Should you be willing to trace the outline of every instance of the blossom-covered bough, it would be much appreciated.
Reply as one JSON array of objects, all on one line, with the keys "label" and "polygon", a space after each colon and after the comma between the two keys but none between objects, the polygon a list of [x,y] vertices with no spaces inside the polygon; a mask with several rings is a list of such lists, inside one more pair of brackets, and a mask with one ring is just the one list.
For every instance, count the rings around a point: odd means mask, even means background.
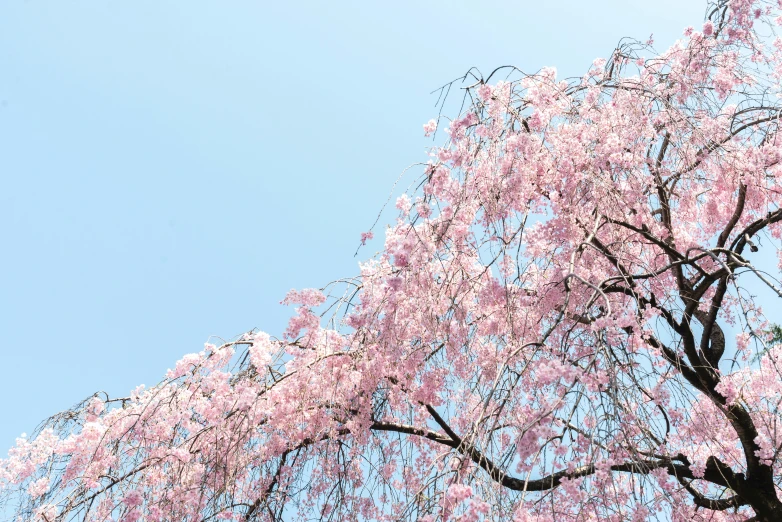
[{"label": "blossom-covered bough", "polygon": [[625,41],[607,61],[598,60],[584,78],[559,82],[552,68],[528,76],[512,68],[464,77],[465,110],[449,124],[443,117],[424,126],[428,134],[444,128],[449,141],[433,149],[418,188],[398,199],[399,220],[387,229],[384,249],[361,266],[361,276],[316,290],[293,291],[285,300],[298,310],[279,340],[259,331],[182,358],[159,385],[116,400],[100,394],[46,422],[31,438],[22,438],[0,466],[1,512],[13,519],[45,521],[370,520],[476,521],[660,520],[781,521],[782,350],[752,293],[782,293],[767,262],[782,238],[782,139],[779,135],[782,40],[776,40],[778,5],[749,0],[710,4],[705,24],[659,55],[647,45]]}]

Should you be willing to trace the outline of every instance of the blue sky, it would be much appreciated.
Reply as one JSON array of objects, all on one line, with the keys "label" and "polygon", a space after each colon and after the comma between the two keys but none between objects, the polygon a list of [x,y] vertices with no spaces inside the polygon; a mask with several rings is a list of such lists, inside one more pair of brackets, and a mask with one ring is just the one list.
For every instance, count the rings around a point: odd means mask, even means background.
[{"label": "blue sky", "polygon": [[318,286],[357,272],[357,262],[383,244],[377,238],[355,259],[359,234],[371,226],[398,175],[408,165],[426,159],[421,124],[436,115],[434,89],[475,66],[484,71],[509,63],[530,71],[555,65],[562,76],[581,75],[597,56],[608,56],[621,36],[645,40],[654,32],[657,48],[666,48],[687,25],[700,25],[706,4],[696,1],[497,1],[367,2],[157,1],[109,2],[103,1],[7,0],[0,3],[0,234],[4,246],[0,262],[0,325],[4,339],[0,385],[0,446],[7,447],[41,420],[100,390],[123,395],[140,383],[153,385],[182,354],[199,350],[211,335],[229,338],[255,327],[274,333],[281,332],[290,311],[278,304],[288,289]]}]

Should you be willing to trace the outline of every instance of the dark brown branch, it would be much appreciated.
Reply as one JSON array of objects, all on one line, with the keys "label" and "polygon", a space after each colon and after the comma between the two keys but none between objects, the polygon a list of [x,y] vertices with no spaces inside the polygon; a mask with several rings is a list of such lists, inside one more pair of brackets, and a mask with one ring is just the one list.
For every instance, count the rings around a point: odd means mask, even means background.
[{"label": "dark brown branch", "polygon": [[747,243],[746,238],[754,236],[758,232],[767,226],[782,220],[782,209],[778,209],[768,213],[766,217],[755,221],[749,225],[742,231],[737,236],[731,245],[730,249],[741,256],[744,247]]},{"label": "dark brown branch", "polygon": [[737,204],[733,214],[726,226],[721,233],[717,242],[717,247],[721,248],[724,247],[730,234],[740,218],[743,211],[746,197],[747,185],[743,183],[740,186],[738,195]]}]

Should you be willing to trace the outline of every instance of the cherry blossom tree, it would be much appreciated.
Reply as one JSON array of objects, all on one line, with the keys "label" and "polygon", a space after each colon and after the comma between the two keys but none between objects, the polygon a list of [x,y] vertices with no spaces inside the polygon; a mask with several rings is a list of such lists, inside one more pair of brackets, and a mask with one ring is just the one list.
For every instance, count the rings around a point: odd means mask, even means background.
[{"label": "cherry blossom tree", "polygon": [[528,74],[507,66],[484,77],[473,71],[443,89],[464,92],[464,109],[453,121],[441,116],[424,127],[443,144],[432,148],[418,185],[397,200],[398,220],[386,230],[384,249],[361,265],[359,276],[314,289],[291,291],[283,303],[297,306],[287,329],[278,339],[258,330],[182,358],[159,385],[116,399],[101,393],[45,422],[31,438],[21,438],[0,465],[0,505],[20,520],[150,521],[257,520],[575,521],[579,520],[782,521],[782,388],[780,331],[766,318],[752,293],[782,294],[765,264],[782,239],[782,144],[779,133],[782,40],[775,37],[780,5],[754,0],[731,0],[710,4],[705,22],[661,54],[646,43],[624,40],[607,60],[597,60],[582,78],[558,80],[554,68]]}]

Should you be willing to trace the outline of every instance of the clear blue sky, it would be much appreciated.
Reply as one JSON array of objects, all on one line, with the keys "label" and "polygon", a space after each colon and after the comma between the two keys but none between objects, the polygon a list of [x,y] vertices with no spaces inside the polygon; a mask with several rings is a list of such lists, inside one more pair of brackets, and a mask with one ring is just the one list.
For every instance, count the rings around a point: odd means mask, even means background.
[{"label": "clear blue sky", "polygon": [[[687,25],[700,26],[706,2],[672,0],[514,1],[285,2],[6,0],[0,3],[0,190],[0,327],[3,335],[0,387],[0,454],[22,432],[30,432],[40,420],[99,390],[122,395],[140,383],[153,385],[182,354],[200,350],[210,335],[229,338],[255,327],[279,334],[290,311],[278,304],[289,288],[318,286],[358,270],[354,252],[361,232],[369,228],[399,173],[409,164],[425,160],[422,124],[436,114],[432,90],[475,66],[483,70],[511,63],[531,72],[549,64],[558,67],[561,76],[581,75],[597,56],[607,56],[622,35],[645,40],[653,32],[658,49],[667,47]],[[383,239],[375,239],[363,256],[378,248]]]}]

